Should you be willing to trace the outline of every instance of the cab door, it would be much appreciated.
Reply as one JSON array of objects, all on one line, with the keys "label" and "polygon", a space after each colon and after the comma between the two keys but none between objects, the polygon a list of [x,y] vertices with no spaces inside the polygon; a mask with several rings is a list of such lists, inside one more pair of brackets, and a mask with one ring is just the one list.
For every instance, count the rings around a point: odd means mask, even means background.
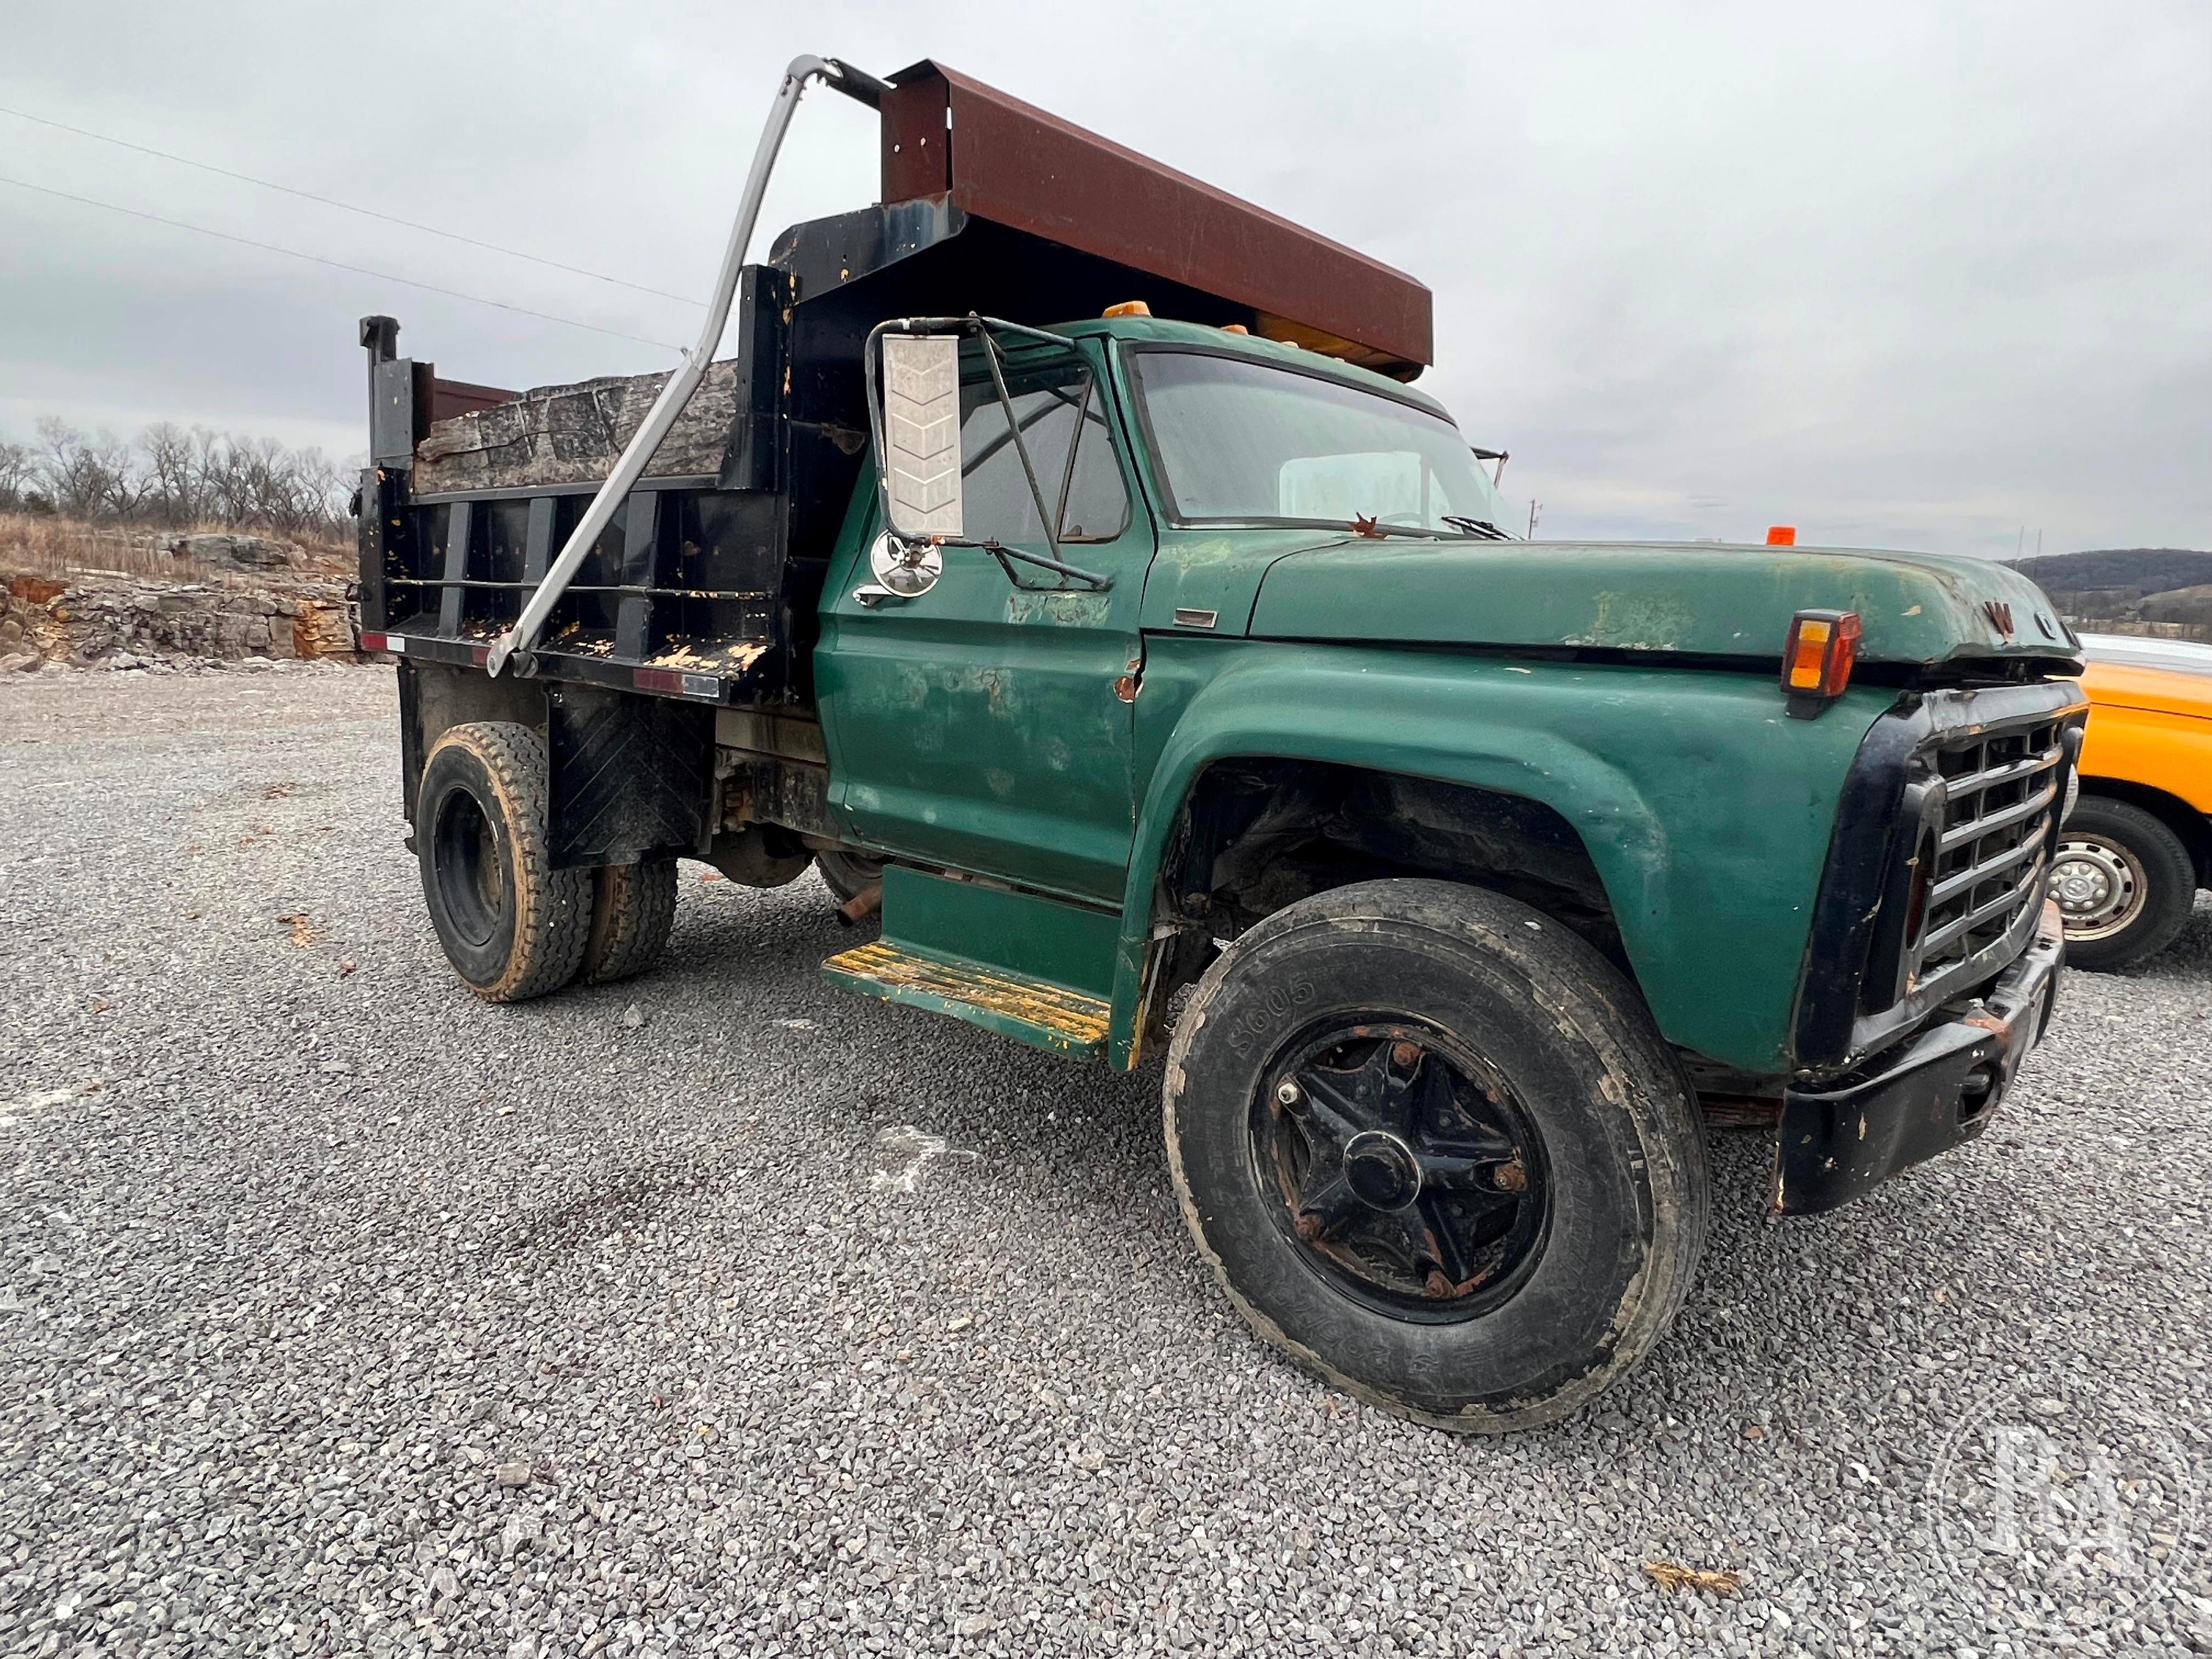
[{"label": "cab door", "polygon": [[[942,576],[924,593],[863,603],[854,590],[873,580],[867,553],[879,529],[872,481],[866,477],[824,590],[815,684],[830,762],[830,805],[857,845],[1073,896],[1120,903],[1133,841],[1133,676],[1139,663],[1139,607],[1156,539],[1133,481],[1097,341],[1059,349],[1008,353],[1006,376],[1014,414],[1049,508],[1057,504],[1061,561],[1107,579],[1103,592],[972,547],[945,547]],[[981,356],[963,351],[961,421],[965,535],[1050,555],[1042,521],[1004,412]]]}]

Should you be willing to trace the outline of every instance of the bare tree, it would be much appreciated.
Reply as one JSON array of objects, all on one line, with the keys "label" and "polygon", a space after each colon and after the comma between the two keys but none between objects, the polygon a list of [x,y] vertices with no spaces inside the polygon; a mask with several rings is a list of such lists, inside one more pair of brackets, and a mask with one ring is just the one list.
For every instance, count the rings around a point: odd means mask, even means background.
[{"label": "bare tree", "polygon": [[21,511],[27,506],[38,473],[37,455],[28,445],[10,441],[0,441],[0,511]]},{"label": "bare tree", "polygon": [[158,422],[142,432],[137,447],[148,477],[144,515],[164,526],[179,526],[197,523],[201,517],[196,451],[191,435],[172,422]]},{"label": "bare tree", "polygon": [[241,438],[198,426],[188,432],[170,422],[155,423],[127,443],[106,432],[90,435],[51,416],[40,422],[38,446],[10,445],[0,451],[0,509],[25,506],[41,497],[58,511],[75,517],[182,526],[208,522],[299,535],[337,535],[345,528],[346,481],[339,468],[318,448],[292,449],[270,437]]}]

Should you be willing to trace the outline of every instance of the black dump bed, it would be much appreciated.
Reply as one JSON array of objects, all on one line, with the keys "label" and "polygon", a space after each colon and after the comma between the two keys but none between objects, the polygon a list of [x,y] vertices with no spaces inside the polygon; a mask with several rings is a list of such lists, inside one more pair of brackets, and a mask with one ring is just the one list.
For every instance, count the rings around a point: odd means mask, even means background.
[{"label": "black dump bed", "polygon": [[[533,665],[546,677],[738,707],[811,702],[807,663],[821,582],[868,447],[861,345],[872,325],[889,317],[980,313],[1037,325],[1097,314],[1110,304],[1143,300],[1157,315],[1245,328],[1412,379],[1431,356],[1430,294],[1413,278],[945,69],[926,62],[896,76],[882,106],[883,201],[858,211],[794,227],[742,279],[736,310],[738,355],[716,363],[547,621]],[[477,664],[518,616],[659,392],[665,375],[605,379],[517,393],[440,380],[431,367],[398,357],[396,323],[374,317],[362,330],[372,361],[372,469],[364,475],[361,581],[364,635],[416,660]]]}]

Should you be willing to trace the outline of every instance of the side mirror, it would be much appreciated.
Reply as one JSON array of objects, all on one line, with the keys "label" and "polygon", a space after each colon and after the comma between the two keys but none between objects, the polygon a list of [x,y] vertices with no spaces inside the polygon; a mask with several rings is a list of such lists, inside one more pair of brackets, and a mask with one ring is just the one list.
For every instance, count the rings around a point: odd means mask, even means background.
[{"label": "side mirror", "polygon": [[878,583],[888,595],[903,599],[915,598],[930,591],[943,573],[943,557],[939,547],[927,541],[903,541],[892,534],[878,535],[871,550],[871,568]]},{"label": "side mirror", "polygon": [[960,439],[958,336],[886,334],[882,338],[884,493],[885,510],[890,530],[901,538],[960,538],[963,533]]}]

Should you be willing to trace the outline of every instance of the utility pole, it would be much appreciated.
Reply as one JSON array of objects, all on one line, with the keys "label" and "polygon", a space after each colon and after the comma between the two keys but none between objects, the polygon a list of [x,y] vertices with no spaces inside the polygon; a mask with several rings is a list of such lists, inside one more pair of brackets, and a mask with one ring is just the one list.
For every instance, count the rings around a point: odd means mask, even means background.
[{"label": "utility pole", "polygon": [[1528,523],[1527,539],[1533,539],[1539,518],[1541,503],[1532,497],[1529,503],[1529,512]]}]

